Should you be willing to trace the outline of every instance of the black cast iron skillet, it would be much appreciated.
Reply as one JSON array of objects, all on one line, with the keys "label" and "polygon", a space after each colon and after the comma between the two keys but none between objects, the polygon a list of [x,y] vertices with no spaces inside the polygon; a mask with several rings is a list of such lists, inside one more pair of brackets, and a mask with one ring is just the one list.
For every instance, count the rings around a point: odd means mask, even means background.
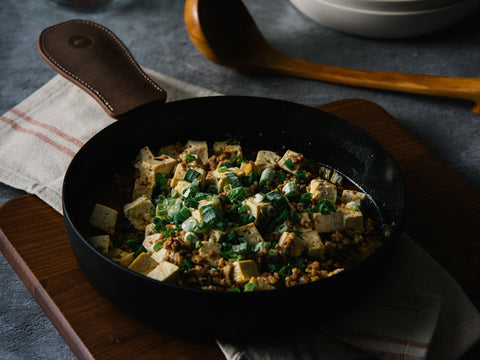
[{"label": "black cast iron skillet", "polygon": [[[107,29],[97,24],[81,20],[73,20],[47,28],[39,36],[39,51],[46,62],[62,75],[87,91],[112,116],[119,120],[97,134],[81,148],[72,161],[66,173],[63,186],[63,208],[66,227],[73,251],[81,269],[93,286],[110,301],[140,318],[164,329],[194,334],[233,336],[270,333],[280,334],[294,324],[298,330],[307,324],[311,325],[347,310],[375,285],[389,262],[400,234],[405,204],[405,187],[399,168],[387,151],[365,132],[345,121],[320,110],[294,103],[266,98],[235,96],[206,97],[164,103],[166,94],[140,68],[123,44]],[[290,149],[303,153],[309,159],[336,169],[367,193],[378,209],[385,224],[391,226],[391,235],[379,249],[363,262],[337,275],[309,284],[279,290],[245,293],[219,292],[198,290],[166,284],[135,273],[116,264],[92,248],[84,238],[80,230],[90,214],[97,191],[120,169],[130,164],[140,148],[149,145],[153,149],[176,142],[184,143],[190,139],[206,140],[211,144],[228,136],[238,138],[244,148],[282,151]]]}]

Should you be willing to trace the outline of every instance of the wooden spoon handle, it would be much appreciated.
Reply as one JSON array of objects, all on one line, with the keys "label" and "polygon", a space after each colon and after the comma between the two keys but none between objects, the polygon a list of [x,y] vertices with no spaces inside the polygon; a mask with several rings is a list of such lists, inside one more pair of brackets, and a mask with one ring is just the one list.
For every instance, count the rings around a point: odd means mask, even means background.
[{"label": "wooden spoon handle", "polygon": [[41,56],[54,70],[83,89],[97,101],[109,115],[115,118],[139,106],[155,101],[166,101],[166,92],[157,85],[140,67],[123,43],[108,29],[96,23],[84,20],[71,20],[47,28],[39,35],[38,48]]},{"label": "wooden spoon handle", "polygon": [[480,114],[480,79],[476,78],[469,78],[447,77],[407,73],[385,72],[352,69],[319,64],[288,56],[281,53],[276,53],[268,62],[268,67],[271,72],[300,77],[353,86],[405,92],[410,93],[466,99],[473,101],[475,105],[473,109],[475,113]]}]

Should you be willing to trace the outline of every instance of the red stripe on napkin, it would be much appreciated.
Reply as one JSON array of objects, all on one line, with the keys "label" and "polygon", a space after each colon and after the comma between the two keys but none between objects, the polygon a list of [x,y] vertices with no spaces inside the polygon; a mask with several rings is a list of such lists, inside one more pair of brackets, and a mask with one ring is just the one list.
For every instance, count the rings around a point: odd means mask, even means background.
[{"label": "red stripe on napkin", "polygon": [[9,111],[30,123],[48,130],[57,135],[77,146],[81,147],[85,144],[74,137],[67,134],[61,130],[49,124],[46,124],[32,118],[26,114],[15,108],[14,108]]},{"label": "red stripe on napkin", "polygon": [[73,158],[75,156],[75,152],[61,145],[39,132],[31,130],[24,128],[16,123],[12,120],[5,117],[0,117],[0,120],[11,126],[15,130],[32,135],[36,137],[46,143],[50,145],[69,156]]}]

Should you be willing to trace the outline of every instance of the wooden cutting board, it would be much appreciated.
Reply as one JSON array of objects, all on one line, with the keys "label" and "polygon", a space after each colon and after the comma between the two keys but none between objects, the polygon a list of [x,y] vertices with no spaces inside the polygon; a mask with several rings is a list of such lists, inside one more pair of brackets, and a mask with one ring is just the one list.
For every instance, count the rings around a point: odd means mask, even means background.
[{"label": "wooden cutting board", "polygon": [[[213,340],[196,340],[180,338],[146,325],[113,306],[92,287],[81,273],[69,244],[62,218],[57,212],[33,195],[26,195],[7,202],[0,209],[0,249],[8,261],[79,359],[192,359],[196,358],[223,359],[223,355]],[[474,191],[451,170],[377,104],[359,99],[347,99],[325,105],[320,108],[345,119],[364,129],[384,145],[397,161],[403,173],[408,191],[405,231],[437,260],[459,283],[475,304],[480,305],[480,239],[476,227],[480,213],[480,195]]]}]

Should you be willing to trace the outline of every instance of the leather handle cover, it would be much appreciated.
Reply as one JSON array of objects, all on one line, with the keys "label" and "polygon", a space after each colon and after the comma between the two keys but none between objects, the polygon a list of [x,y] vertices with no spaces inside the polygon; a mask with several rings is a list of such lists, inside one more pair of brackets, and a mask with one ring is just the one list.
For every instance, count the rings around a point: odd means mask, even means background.
[{"label": "leather handle cover", "polygon": [[140,67],[124,44],[110,30],[103,26],[87,20],[71,20],[47,28],[39,35],[38,48],[41,56],[54,70],[84,90],[98,102],[110,116],[116,118],[125,113],[147,103],[166,100],[166,92],[153,81]]}]

